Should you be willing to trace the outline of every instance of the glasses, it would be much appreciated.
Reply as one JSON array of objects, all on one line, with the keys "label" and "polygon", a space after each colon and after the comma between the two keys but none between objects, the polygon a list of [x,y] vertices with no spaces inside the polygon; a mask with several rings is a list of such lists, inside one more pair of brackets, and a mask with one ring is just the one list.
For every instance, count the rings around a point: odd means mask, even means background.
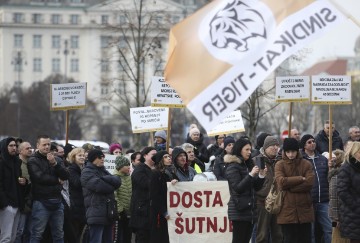
[{"label": "glasses", "polygon": [[311,140],[307,141],[307,144],[310,144],[315,143],[315,140]]},{"label": "glasses", "polygon": [[164,155],[163,158],[171,158],[171,156],[169,155]]}]

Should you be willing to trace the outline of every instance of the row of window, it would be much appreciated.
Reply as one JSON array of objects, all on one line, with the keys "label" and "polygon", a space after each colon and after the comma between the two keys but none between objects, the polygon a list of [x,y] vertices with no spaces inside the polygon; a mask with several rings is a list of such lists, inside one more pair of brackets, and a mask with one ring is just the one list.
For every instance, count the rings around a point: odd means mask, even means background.
[{"label": "row of window", "polygon": [[[33,72],[42,72],[42,66],[43,62],[42,58],[34,58],[33,61]],[[60,58],[54,58],[51,60],[52,66],[52,72],[57,73],[61,72],[60,71],[60,67],[61,63]],[[79,72],[79,59],[70,59],[70,72]],[[14,65],[14,71],[19,72],[23,71],[23,66],[22,62]]]},{"label": "row of window", "polygon": [[[59,35],[53,35],[51,38],[51,47],[54,49],[60,49],[61,47],[61,36]],[[42,35],[33,35],[33,43],[32,47],[35,49],[36,49],[42,48]],[[23,48],[23,39],[24,39],[22,34],[15,34],[14,37],[14,47],[17,48]],[[70,44],[69,48],[74,49],[78,49],[79,47],[79,36],[75,35],[71,35],[73,36],[70,36]]]},{"label": "row of window", "polygon": [[[43,14],[42,14],[34,13],[36,14],[32,14],[32,17],[31,22],[35,24],[39,24],[44,23],[44,19]],[[76,14],[71,14],[69,17],[69,23],[73,25],[77,25],[81,23],[80,15]],[[13,19],[14,23],[21,23],[25,22],[25,15],[22,13],[13,13]],[[62,23],[62,15],[58,14],[52,14],[50,20],[51,24],[57,25]]]}]

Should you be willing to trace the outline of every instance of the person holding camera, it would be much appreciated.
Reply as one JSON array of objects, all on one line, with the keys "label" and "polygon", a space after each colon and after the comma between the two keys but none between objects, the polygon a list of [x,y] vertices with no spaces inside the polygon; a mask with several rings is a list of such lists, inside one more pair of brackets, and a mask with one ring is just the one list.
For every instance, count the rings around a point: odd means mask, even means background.
[{"label": "person holding camera", "polygon": [[282,242],[283,237],[281,227],[277,223],[277,216],[266,211],[265,206],[265,199],[269,192],[274,179],[275,173],[275,169],[276,158],[279,148],[279,141],[273,136],[266,136],[263,146],[260,150],[260,154],[254,158],[256,165],[261,169],[267,168],[267,172],[264,183],[261,189],[256,193],[257,197],[257,211],[258,213],[257,226],[256,243],[265,243],[269,242],[269,236],[271,236],[272,242]]}]

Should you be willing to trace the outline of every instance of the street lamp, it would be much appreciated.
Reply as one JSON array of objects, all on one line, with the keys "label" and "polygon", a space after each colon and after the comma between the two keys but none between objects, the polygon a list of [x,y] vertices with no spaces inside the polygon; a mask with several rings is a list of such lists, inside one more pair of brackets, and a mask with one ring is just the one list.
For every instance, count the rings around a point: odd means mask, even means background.
[{"label": "street lamp", "polygon": [[20,137],[20,105],[18,93],[14,91],[12,91],[10,95],[10,99],[9,103],[12,104],[16,105],[17,107],[17,115],[16,120],[17,132],[17,136]]}]

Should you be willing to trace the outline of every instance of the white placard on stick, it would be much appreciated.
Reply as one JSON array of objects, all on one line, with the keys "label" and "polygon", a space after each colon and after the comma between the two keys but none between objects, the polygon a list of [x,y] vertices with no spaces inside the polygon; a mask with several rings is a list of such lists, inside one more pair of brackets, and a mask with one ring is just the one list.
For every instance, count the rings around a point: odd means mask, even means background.
[{"label": "white placard on stick", "polygon": [[130,112],[132,129],[133,133],[139,133],[155,131],[163,130],[167,130],[168,126],[168,116],[169,108],[161,107],[156,108],[152,107],[138,107],[136,108],[130,108]]},{"label": "white placard on stick", "polygon": [[64,110],[75,109],[86,108],[87,83],[64,83],[62,84],[51,84],[50,89],[50,110]]},{"label": "white placard on stick", "polygon": [[234,133],[241,132],[245,131],[244,124],[242,118],[241,112],[240,110],[236,110],[231,113],[218,125],[213,129],[207,132],[208,137],[209,136],[213,136],[223,134],[229,134]]},{"label": "white placard on stick", "polygon": [[179,108],[183,108],[186,106],[185,105],[180,97],[173,88],[171,88],[169,84],[166,83],[164,78],[162,77],[152,77],[151,92],[151,106],[154,107],[166,107]]},{"label": "white placard on stick", "polygon": [[320,75],[318,76],[312,76],[311,87],[311,104],[352,104],[351,97],[351,76],[338,76]]},{"label": "white placard on stick", "polygon": [[276,77],[276,89],[275,98],[276,102],[284,102],[305,101],[309,101],[310,97],[309,78],[308,76],[288,76],[286,77]]}]

